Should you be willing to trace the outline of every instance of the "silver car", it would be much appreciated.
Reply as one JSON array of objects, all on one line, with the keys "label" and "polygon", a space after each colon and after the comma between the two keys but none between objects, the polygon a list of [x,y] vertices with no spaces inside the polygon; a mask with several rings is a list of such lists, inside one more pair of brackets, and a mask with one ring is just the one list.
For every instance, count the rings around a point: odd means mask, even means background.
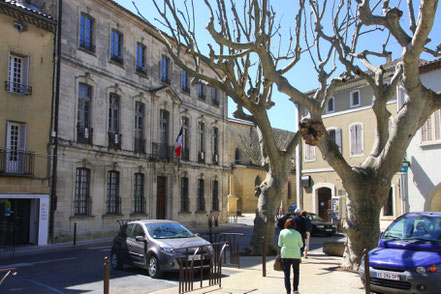
[{"label": "silver car", "polygon": [[[201,252],[203,251],[205,256],[212,252],[211,246],[209,242],[192,233],[188,229],[178,222],[170,220],[140,220],[130,222],[122,226],[118,234],[113,240],[111,252],[111,266],[115,269],[121,269],[125,263],[127,264],[147,269],[148,273],[151,277],[157,278],[161,276],[163,272],[179,270],[179,263],[177,253],[183,261],[187,258],[195,260],[194,265],[195,269],[202,267],[209,267],[209,258],[203,258]],[[186,250],[182,250],[176,253],[173,249],[185,247],[193,247]],[[198,252],[194,254],[198,247]]]}]

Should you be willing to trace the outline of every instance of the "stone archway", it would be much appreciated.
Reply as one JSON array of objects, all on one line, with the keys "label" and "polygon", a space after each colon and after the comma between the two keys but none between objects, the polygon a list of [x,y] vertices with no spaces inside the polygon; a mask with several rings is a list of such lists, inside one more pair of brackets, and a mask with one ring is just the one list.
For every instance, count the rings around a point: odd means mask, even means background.
[{"label": "stone archway", "polygon": [[440,183],[436,186],[435,186],[429,194],[425,202],[424,209],[426,211],[434,211],[441,212],[441,183]]}]

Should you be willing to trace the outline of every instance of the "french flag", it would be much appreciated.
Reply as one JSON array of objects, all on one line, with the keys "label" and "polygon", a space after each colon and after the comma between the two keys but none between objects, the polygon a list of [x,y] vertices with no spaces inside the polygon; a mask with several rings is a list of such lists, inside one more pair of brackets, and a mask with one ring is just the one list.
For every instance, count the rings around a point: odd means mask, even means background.
[{"label": "french flag", "polygon": [[181,127],[180,131],[176,140],[175,148],[175,152],[179,159],[181,156],[182,149],[183,137],[183,127]]}]

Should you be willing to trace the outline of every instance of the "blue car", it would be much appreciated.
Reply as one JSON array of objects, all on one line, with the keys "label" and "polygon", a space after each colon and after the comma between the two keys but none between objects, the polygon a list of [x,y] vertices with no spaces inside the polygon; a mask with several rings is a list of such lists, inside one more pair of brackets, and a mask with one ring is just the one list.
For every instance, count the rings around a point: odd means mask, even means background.
[{"label": "blue car", "polygon": [[[369,262],[370,288],[373,293],[441,293],[441,212],[416,212],[414,213],[408,213],[397,218],[382,234],[379,241],[379,246],[369,252]],[[362,261],[359,271],[363,284],[365,270],[364,265],[364,261]]]}]

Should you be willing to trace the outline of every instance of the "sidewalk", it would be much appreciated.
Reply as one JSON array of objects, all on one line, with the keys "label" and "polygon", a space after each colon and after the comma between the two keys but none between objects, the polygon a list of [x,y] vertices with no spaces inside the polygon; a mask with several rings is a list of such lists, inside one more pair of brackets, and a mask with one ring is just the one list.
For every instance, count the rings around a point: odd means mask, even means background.
[{"label": "sidewalk", "polygon": [[[316,294],[326,293],[351,294],[361,294],[366,293],[364,289],[358,274],[339,270],[339,265],[342,261],[342,257],[328,256],[319,250],[315,250],[310,252],[308,259],[303,259],[300,268],[300,280],[299,291],[303,294],[307,293]],[[200,289],[199,281],[194,283],[194,289],[191,293],[199,294],[204,293],[217,293],[221,294],[226,293],[234,294],[257,293],[273,294],[274,293],[285,293],[283,272],[278,272],[273,270],[273,263],[274,257],[268,257],[266,265],[266,277],[262,276],[261,256],[241,256],[241,269],[231,267],[227,267],[229,271],[234,271],[234,274],[224,275],[222,279],[222,287],[217,286],[208,286],[208,281],[204,280],[204,288]],[[174,294],[179,293],[179,288],[175,287],[154,292],[151,294]]]}]

